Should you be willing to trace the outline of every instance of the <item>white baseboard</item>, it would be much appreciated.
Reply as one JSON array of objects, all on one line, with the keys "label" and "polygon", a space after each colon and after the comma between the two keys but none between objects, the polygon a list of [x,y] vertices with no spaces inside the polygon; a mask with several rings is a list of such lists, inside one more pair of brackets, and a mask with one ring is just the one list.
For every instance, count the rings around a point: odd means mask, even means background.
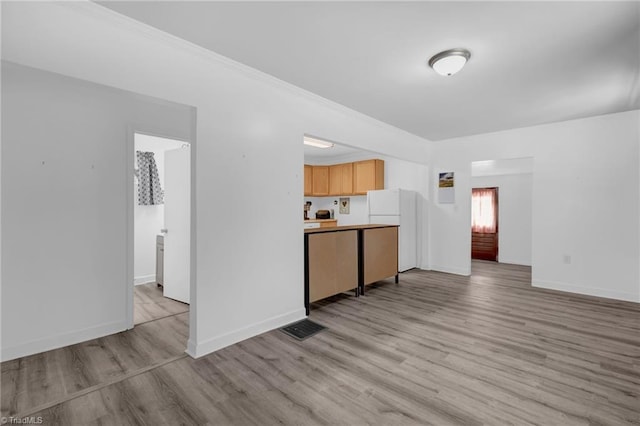
[{"label": "white baseboard", "polygon": [[156,276],[157,275],[153,274],[152,275],[148,275],[136,277],[134,279],[134,285],[139,285],[143,284],[156,282]]},{"label": "white baseboard", "polygon": [[211,353],[228,346],[266,332],[306,318],[306,313],[304,308],[292,312],[273,317],[261,322],[209,339],[199,343],[195,343],[189,340],[188,344],[187,353],[194,358],[198,358]]},{"label": "white baseboard", "polygon": [[472,274],[471,273],[470,269],[456,268],[449,267],[445,266],[435,265],[431,265],[431,269],[432,271],[436,271],[448,273],[465,276],[469,276]]},{"label": "white baseboard", "polygon": [[1,352],[1,360],[2,362],[47,351],[67,346],[117,333],[127,329],[126,321],[117,321],[88,328],[74,331],[27,342],[7,347],[4,343]]},{"label": "white baseboard", "polygon": [[511,259],[507,259],[499,258],[498,263],[510,264],[526,266],[532,266],[531,260],[526,261],[526,260]]},{"label": "white baseboard", "polygon": [[548,289],[584,295],[634,302],[640,302],[640,294],[636,294],[616,291],[606,289],[591,287],[578,286],[571,284],[540,280],[532,281],[532,287]]},{"label": "white baseboard", "polygon": [[[417,267],[409,269],[405,271],[399,271],[398,270],[399,274],[402,274],[413,271],[433,271],[432,269],[423,267],[421,266],[417,266]],[[392,278],[391,276],[390,278]]]},{"label": "white baseboard", "polygon": [[195,341],[191,340],[191,338],[190,338],[187,343],[187,349],[184,351],[193,358],[195,358],[196,350],[197,345],[196,345]]}]

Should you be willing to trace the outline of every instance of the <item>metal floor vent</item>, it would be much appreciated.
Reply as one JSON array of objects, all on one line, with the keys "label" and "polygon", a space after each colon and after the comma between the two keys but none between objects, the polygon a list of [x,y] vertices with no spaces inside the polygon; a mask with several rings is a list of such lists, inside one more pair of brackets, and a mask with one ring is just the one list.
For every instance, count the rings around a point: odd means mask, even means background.
[{"label": "metal floor vent", "polygon": [[304,340],[309,337],[310,337],[323,330],[327,328],[310,320],[306,319],[301,321],[300,321],[281,328],[280,330],[289,335],[299,340]]}]

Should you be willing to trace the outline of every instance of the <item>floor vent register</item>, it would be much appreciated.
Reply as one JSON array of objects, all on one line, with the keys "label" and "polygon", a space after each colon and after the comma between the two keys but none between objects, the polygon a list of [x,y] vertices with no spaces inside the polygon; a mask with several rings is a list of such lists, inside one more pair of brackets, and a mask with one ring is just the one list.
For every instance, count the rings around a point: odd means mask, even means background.
[{"label": "floor vent register", "polygon": [[304,340],[312,336],[321,331],[326,329],[326,327],[307,319],[291,324],[281,328],[280,330],[289,335],[299,340]]}]

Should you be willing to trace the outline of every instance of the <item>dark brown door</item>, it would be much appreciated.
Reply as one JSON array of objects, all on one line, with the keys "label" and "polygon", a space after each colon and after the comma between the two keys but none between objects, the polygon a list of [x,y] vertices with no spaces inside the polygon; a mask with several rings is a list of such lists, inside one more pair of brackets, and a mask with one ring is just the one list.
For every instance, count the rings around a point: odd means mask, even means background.
[{"label": "dark brown door", "polygon": [[496,261],[498,260],[498,188],[472,188],[472,244],[471,253],[472,259],[478,259]]}]

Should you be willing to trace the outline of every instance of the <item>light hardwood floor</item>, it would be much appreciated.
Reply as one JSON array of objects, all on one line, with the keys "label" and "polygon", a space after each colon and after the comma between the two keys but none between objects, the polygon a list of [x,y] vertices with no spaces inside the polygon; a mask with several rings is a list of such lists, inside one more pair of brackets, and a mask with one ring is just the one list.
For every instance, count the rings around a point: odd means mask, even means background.
[{"label": "light hardwood floor", "polygon": [[[370,286],[364,298],[342,295],[315,304],[310,318],[330,328],[301,343],[276,330],[253,338],[196,360],[178,354],[179,342],[186,342],[186,321],[182,314],[144,324],[129,332],[69,348],[2,364],[2,415],[14,414],[42,416],[45,424],[76,425],[99,424],[197,425],[256,424],[378,424],[393,425],[416,424],[501,424],[528,425],[640,424],[640,305],[531,288],[529,268],[474,261],[472,278],[433,272],[413,271],[403,274],[399,285],[390,280]],[[156,325],[167,342],[161,356],[146,344],[159,345],[144,326]],[[136,370],[136,360],[154,355],[156,361]],[[62,399],[63,390],[51,395],[50,387],[62,384],[67,396]]]},{"label": "light hardwood floor", "polygon": [[134,288],[134,324],[139,324],[150,321],[181,313],[188,312],[189,305],[164,297],[162,288],[158,287],[156,283],[146,283],[148,284],[136,285]]}]

